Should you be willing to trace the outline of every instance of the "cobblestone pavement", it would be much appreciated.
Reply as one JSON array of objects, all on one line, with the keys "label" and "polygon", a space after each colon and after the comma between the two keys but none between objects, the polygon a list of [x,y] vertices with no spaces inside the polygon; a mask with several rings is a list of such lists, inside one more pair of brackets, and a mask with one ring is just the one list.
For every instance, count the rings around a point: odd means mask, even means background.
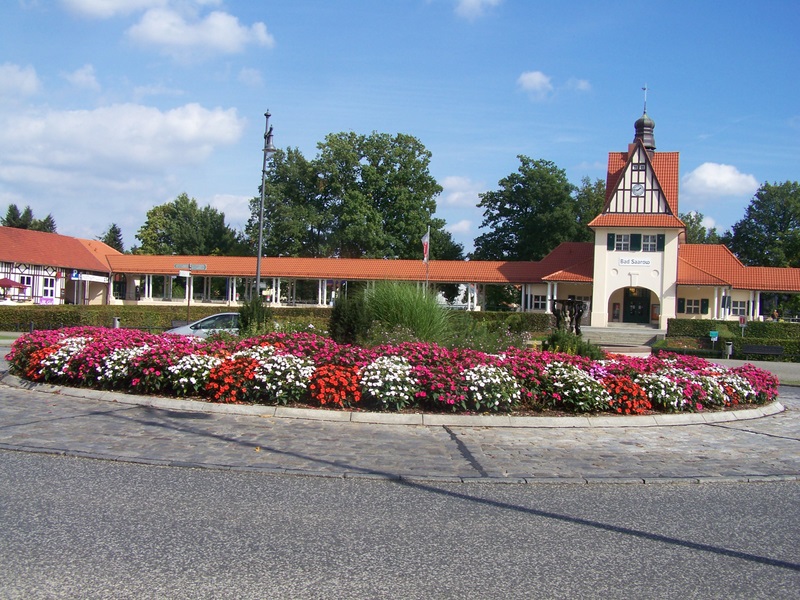
[{"label": "cobblestone pavement", "polygon": [[800,388],[781,386],[779,399],[786,411],[747,420],[705,422],[702,415],[676,415],[660,424],[645,420],[604,418],[589,426],[587,418],[562,418],[558,426],[537,426],[536,418],[510,420],[502,427],[487,426],[487,419],[455,421],[436,425],[416,425],[325,420],[325,414],[294,413],[295,419],[267,414],[232,414],[217,411],[230,409],[197,402],[115,395],[116,402],[97,392],[42,386],[32,388],[8,375],[0,383],[0,450],[42,452],[162,465],[248,470],[278,473],[348,477],[500,482],[598,482],[637,483],[722,481],[797,480],[800,475]]}]

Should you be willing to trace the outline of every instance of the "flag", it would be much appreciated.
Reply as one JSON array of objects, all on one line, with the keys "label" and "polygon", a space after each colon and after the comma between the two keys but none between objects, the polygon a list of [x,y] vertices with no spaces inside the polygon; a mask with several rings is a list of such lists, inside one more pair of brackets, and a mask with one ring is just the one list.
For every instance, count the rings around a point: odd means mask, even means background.
[{"label": "flag", "polygon": [[423,248],[423,252],[424,256],[423,260],[426,264],[429,260],[430,234],[430,228],[426,233],[421,239],[422,244]]}]

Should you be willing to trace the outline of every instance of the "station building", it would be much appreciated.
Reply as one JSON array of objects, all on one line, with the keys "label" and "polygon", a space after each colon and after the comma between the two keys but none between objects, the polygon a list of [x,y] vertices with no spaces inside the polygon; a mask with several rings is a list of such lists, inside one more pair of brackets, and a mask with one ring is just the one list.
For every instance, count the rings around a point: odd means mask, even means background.
[{"label": "station building", "polygon": [[[485,303],[487,285],[513,286],[519,291],[518,311],[551,313],[556,300],[580,300],[587,304],[582,324],[602,328],[616,323],[639,324],[666,330],[669,318],[760,319],[769,309],[762,304],[762,294],[800,293],[800,268],[746,267],[723,245],[685,244],[685,225],[679,218],[679,153],[656,151],[653,120],[645,113],[634,123],[634,138],[624,151],[609,152],[604,210],[588,224],[594,234],[594,243],[564,242],[540,261],[436,261],[371,259],[263,257],[260,278],[266,285],[261,294],[275,306],[329,306],[338,294],[345,293],[348,282],[398,281],[460,284],[464,292],[463,308],[480,311]],[[126,255],[100,242],[47,233],[0,227],[0,279],[6,277],[27,286],[12,293],[13,301],[46,304],[159,304],[177,302],[237,307],[254,293],[256,257]],[[178,281],[180,292],[172,294]]]}]

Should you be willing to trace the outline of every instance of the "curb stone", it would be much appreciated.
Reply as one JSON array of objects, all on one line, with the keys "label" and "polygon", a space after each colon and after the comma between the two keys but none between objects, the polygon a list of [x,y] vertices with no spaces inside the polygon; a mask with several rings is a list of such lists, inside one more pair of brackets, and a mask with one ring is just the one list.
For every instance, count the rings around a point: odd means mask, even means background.
[{"label": "curb stone", "polygon": [[440,427],[563,428],[653,427],[704,424],[756,419],[784,412],[785,408],[778,400],[766,405],[745,409],[715,412],[642,415],[618,415],[550,417],[499,415],[474,415],[431,413],[400,413],[362,412],[293,407],[212,403],[199,400],[126,394],[116,391],[95,390],[90,388],[76,388],[27,381],[6,372],[0,372],[0,382],[8,386],[33,391],[73,397],[82,397],[122,404],[151,407],[156,409],[248,416],[375,424]]}]

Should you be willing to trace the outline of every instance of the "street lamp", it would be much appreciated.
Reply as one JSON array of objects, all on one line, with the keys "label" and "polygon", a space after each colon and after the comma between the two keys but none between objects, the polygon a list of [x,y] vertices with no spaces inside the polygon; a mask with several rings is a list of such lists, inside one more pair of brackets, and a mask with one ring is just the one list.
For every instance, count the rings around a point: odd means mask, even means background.
[{"label": "street lamp", "polygon": [[256,272],[256,292],[260,300],[261,297],[261,264],[263,241],[263,232],[264,210],[268,157],[276,150],[273,144],[273,140],[272,127],[268,124],[271,114],[268,109],[265,115],[266,121],[264,139],[262,175],[262,180],[259,209],[259,223],[258,242]]}]

